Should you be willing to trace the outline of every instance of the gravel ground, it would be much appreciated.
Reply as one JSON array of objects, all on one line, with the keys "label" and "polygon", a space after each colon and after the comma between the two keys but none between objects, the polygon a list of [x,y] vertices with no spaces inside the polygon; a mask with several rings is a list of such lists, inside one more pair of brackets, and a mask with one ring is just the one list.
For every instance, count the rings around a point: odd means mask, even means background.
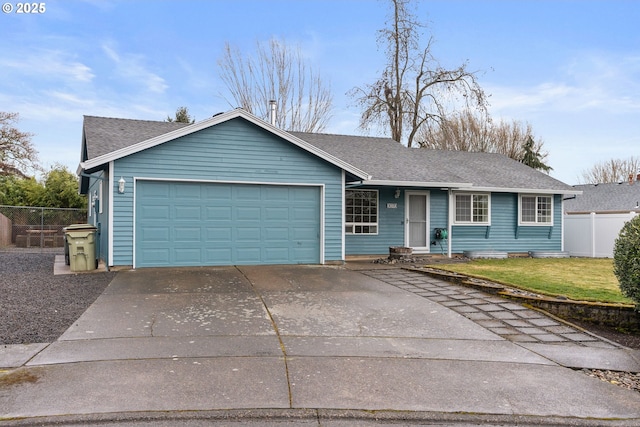
[{"label": "gravel ground", "polygon": [[104,290],[117,273],[101,272],[53,276],[54,253],[36,253],[0,252],[0,344],[50,343],[56,340],[96,299]]},{"label": "gravel ground", "polygon": [[[0,252],[0,345],[38,343],[47,343],[55,341],[97,298],[115,276],[116,272],[99,272],[54,276],[53,271],[55,253]],[[617,372],[594,370],[583,370],[587,375],[640,392],[640,373]],[[621,333],[612,328],[581,323],[580,326],[598,335],[631,348],[640,349],[640,336]]]}]

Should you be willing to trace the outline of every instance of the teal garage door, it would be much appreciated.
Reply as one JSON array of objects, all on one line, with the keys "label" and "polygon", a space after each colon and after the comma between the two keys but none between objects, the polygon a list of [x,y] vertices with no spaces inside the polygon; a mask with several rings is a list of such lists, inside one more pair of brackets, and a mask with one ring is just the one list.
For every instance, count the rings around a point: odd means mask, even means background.
[{"label": "teal garage door", "polygon": [[279,264],[320,264],[320,187],[173,182],[155,181],[138,181],[136,189],[135,216],[135,267],[238,265]]}]

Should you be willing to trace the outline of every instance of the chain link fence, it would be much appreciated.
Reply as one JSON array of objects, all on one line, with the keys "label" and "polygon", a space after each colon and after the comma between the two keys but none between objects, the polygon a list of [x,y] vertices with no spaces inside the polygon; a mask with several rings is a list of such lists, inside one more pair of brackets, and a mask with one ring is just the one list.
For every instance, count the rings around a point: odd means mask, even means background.
[{"label": "chain link fence", "polygon": [[64,250],[64,229],[68,225],[87,222],[87,211],[84,209],[62,208],[28,207],[21,207],[0,205],[0,251],[14,250],[53,251]]}]

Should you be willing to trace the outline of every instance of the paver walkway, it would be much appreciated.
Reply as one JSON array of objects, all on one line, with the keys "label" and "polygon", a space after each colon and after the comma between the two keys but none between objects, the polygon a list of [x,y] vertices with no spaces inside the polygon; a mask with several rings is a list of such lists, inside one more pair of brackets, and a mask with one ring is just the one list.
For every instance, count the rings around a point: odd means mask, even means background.
[{"label": "paver walkway", "polygon": [[615,349],[622,346],[589,333],[569,326],[542,313],[506,299],[474,289],[441,280],[419,272],[396,268],[360,271],[364,274],[439,303],[475,322],[507,340],[524,343],[568,343],[586,347]]}]

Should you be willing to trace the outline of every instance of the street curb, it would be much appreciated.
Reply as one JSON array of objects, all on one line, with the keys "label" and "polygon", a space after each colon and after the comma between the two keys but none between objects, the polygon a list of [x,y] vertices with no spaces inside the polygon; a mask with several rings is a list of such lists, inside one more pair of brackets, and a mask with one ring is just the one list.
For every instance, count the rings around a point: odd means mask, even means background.
[{"label": "street curb", "polygon": [[40,417],[10,420],[0,420],[0,427],[33,427],[123,424],[130,426],[140,425],[151,426],[158,422],[164,425],[187,426],[191,423],[201,425],[205,421],[209,424],[234,422],[246,425],[280,422],[291,424],[298,422],[308,425],[310,421],[321,425],[325,422],[337,421],[365,425],[385,424],[389,423],[407,425],[441,425],[445,423],[450,426],[507,425],[550,427],[576,426],[583,427],[636,427],[640,422],[640,418],[618,420],[551,416],[529,416],[519,415],[451,413],[443,412],[379,411],[340,409],[240,409],[236,410],[162,412],[139,412],[92,414],[68,416]]}]

